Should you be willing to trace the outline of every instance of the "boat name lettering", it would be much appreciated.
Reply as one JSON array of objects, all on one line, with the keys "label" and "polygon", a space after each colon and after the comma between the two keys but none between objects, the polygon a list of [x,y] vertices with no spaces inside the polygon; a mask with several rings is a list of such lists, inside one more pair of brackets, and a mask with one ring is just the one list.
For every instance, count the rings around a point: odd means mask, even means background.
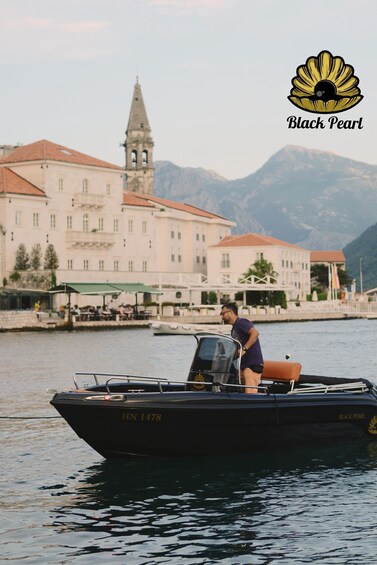
[{"label": "boat name lettering", "polygon": [[131,412],[123,412],[122,416],[122,420],[130,422],[140,422],[159,423],[162,421],[162,417],[161,413]]},{"label": "boat name lettering", "polygon": [[365,419],[365,414],[363,413],[350,413],[346,414],[340,414],[339,416],[339,420],[361,420]]}]

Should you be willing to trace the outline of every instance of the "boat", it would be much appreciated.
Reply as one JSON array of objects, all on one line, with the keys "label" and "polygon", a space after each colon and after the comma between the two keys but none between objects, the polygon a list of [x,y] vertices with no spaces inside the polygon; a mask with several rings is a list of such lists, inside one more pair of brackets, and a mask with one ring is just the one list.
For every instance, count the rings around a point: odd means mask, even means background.
[{"label": "boat", "polygon": [[174,381],[162,377],[79,372],[74,375],[74,388],[68,391],[56,392],[50,402],[76,433],[81,438],[105,458],[145,456],[177,456],[251,454],[263,450],[296,449],[367,440],[377,440],[377,389],[368,379],[319,376],[302,374],[302,364],[292,361],[265,360],[261,383],[255,394],[247,394],[240,378],[240,343],[229,336],[197,333],[195,351],[188,375]]},{"label": "boat", "polygon": [[232,326],[227,324],[187,324],[168,322],[153,321],[148,324],[154,335],[194,335],[201,332],[208,333],[212,333],[230,335]]}]

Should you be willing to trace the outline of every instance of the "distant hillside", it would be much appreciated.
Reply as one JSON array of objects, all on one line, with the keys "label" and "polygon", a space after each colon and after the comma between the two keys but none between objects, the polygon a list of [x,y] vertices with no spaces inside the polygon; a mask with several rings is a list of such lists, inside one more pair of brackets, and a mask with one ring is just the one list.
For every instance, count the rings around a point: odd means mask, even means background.
[{"label": "distant hillside", "polygon": [[357,280],[357,289],[360,290],[360,258],[362,258],[363,290],[365,290],[377,287],[377,223],[370,227],[356,239],[346,246],[343,250],[346,258],[347,270],[351,277]]},{"label": "distant hillside", "polygon": [[192,204],[227,217],[237,223],[234,233],[254,232],[267,234],[309,249],[341,249],[361,234],[368,226],[377,223],[377,167],[338,156],[332,153],[293,146],[287,146],[274,155],[256,172],[242,179],[227,180],[213,172],[198,168],[183,168],[166,161],[155,163],[155,193],[160,196]]}]

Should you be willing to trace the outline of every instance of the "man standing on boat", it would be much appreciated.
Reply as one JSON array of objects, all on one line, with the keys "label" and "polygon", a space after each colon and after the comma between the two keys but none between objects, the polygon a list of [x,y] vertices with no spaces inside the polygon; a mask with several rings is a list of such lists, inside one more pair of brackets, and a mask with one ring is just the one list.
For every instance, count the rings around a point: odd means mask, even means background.
[{"label": "man standing on boat", "polygon": [[231,324],[232,326],[231,336],[242,344],[241,369],[241,376],[245,385],[252,387],[244,389],[246,393],[257,393],[258,391],[256,387],[260,384],[261,374],[263,370],[263,357],[259,340],[259,333],[251,322],[245,318],[238,317],[238,306],[234,303],[227,303],[222,308],[221,313],[224,323]]}]

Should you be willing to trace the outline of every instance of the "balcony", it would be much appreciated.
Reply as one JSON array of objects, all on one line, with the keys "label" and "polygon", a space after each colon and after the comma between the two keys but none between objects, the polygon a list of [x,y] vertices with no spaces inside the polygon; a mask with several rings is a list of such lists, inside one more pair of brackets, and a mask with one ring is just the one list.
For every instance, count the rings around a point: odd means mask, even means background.
[{"label": "balcony", "polygon": [[111,247],[114,243],[114,234],[110,233],[100,232],[69,231],[68,231],[66,234],[66,243],[73,247],[87,247],[85,248],[94,247]]},{"label": "balcony", "polygon": [[100,208],[104,206],[105,199],[104,195],[91,194],[85,193],[75,193],[71,203],[75,206],[85,208]]}]

